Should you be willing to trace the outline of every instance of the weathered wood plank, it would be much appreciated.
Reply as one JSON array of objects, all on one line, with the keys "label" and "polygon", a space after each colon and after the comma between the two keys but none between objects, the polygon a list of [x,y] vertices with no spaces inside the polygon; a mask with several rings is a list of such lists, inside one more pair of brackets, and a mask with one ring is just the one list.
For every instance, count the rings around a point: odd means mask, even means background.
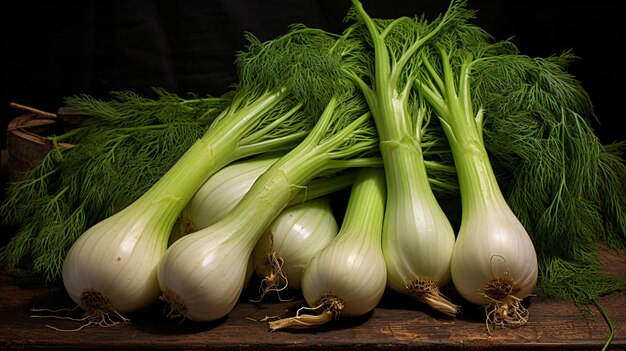
[{"label": "weathered wood plank", "polygon": [[[604,320],[597,312],[593,315],[584,314],[572,303],[545,297],[540,290],[526,302],[531,317],[528,324],[517,329],[499,328],[488,334],[484,322],[484,313],[479,307],[463,305],[464,315],[454,319],[430,312],[409,299],[390,292],[386,294],[378,307],[369,316],[338,320],[327,326],[311,330],[304,330],[269,332],[266,322],[261,321],[268,316],[288,317],[304,304],[299,295],[291,302],[269,302],[256,304],[243,299],[224,320],[208,323],[179,322],[165,318],[162,313],[163,305],[157,304],[142,312],[130,315],[131,323],[106,328],[90,326],[79,331],[65,332],[50,329],[46,324],[63,329],[71,329],[80,326],[80,322],[58,319],[31,317],[46,314],[79,316],[79,312],[30,312],[31,308],[58,308],[71,307],[72,303],[61,288],[45,288],[18,283],[11,275],[4,272],[0,276],[0,316],[0,347],[7,349],[23,349],[48,347],[59,348],[147,350],[166,349],[170,350],[235,349],[260,350],[264,349],[333,350],[343,348],[393,350],[416,349],[497,350],[558,349],[599,350],[609,335],[609,330]],[[626,349],[626,294],[617,293],[601,298],[601,303],[611,316],[616,330],[613,349]],[[608,270],[622,277],[626,276],[626,255],[605,251],[602,258]]]}]

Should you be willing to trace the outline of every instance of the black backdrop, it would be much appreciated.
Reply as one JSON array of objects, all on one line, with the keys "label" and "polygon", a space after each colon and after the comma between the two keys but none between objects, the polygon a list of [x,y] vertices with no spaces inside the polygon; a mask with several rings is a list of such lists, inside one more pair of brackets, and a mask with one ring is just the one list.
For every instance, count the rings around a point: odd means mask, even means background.
[{"label": "black backdrop", "polygon": [[[21,112],[8,107],[9,102],[16,102],[50,111],[57,110],[65,96],[82,93],[103,97],[111,90],[131,90],[149,95],[154,85],[178,93],[192,92],[202,95],[223,93],[235,79],[233,56],[246,45],[243,34],[247,30],[262,39],[269,39],[285,32],[290,23],[300,23],[340,32],[344,27],[343,19],[349,6],[349,0],[195,0],[179,1],[135,0],[35,1],[3,2],[0,21],[2,27],[2,95],[1,99],[2,145],[4,145],[6,124]],[[593,99],[600,124],[593,124],[604,143],[624,139],[624,131],[618,125],[624,117],[625,80],[624,7],[621,0],[599,0],[583,2],[563,0],[469,0],[468,7],[478,10],[477,22],[499,40],[514,36],[514,41],[526,55],[544,56],[570,49],[580,58],[569,69],[582,82]],[[445,10],[448,0],[362,0],[366,10],[374,17],[393,17],[424,13],[431,18]]]}]

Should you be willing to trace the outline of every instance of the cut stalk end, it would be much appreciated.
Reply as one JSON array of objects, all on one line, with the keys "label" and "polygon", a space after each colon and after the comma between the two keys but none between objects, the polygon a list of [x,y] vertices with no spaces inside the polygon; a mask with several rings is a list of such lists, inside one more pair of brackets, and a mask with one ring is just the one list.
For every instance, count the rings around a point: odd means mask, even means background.
[{"label": "cut stalk end", "polygon": [[430,280],[420,279],[416,279],[407,284],[408,295],[436,310],[452,317],[457,316],[460,312],[460,307],[450,301],[451,300],[441,293],[438,283]]},{"label": "cut stalk end", "polygon": [[[303,307],[298,310],[295,317],[281,319],[269,322],[269,326],[271,331],[288,328],[308,328],[323,325],[339,317],[344,307],[344,305],[340,298],[333,295],[326,295],[318,300],[315,307]],[[316,312],[319,314],[302,314],[303,311],[309,311]]]}]

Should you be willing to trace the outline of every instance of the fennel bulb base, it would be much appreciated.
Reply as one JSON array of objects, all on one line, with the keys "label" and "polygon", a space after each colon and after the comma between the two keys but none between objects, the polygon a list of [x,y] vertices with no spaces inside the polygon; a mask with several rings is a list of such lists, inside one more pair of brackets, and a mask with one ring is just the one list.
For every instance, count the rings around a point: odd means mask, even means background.
[{"label": "fennel bulb base", "polygon": [[457,316],[460,312],[460,307],[457,305],[451,302],[451,300],[441,293],[440,290],[439,284],[431,280],[418,279],[410,282],[406,287],[408,295],[416,300],[426,304],[430,307],[447,315],[453,317]]},{"label": "fennel bulb base", "polygon": [[113,306],[112,302],[103,294],[93,289],[85,289],[80,297],[80,306],[85,312],[85,316],[88,324],[93,324],[101,326],[111,326],[120,323],[114,320],[115,316],[125,323],[129,322],[129,320],[118,313]]},{"label": "fennel bulb base", "polygon": [[158,299],[162,301],[168,306],[166,311],[165,316],[171,319],[180,318],[184,319],[186,316],[187,308],[182,299],[172,290],[166,287],[162,290],[162,294]]},{"label": "fennel bulb base", "polygon": [[522,303],[523,299],[513,296],[515,283],[510,276],[504,276],[502,277],[497,277],[490,281],[481,292],[482,296],[488,301],[485,305],[486,319],[487,330],[490,332],[490,325],[505,327],[518,327],[524,325],[528,322],[529,313]]},{"label": "fennel bulb base", "polygon": [[192,219],[188,218],[184,217],[186,218],[182,218],[180,226],[181,226],[182,234],[184,235],[193,233],[201,229],[203,229],[198,227]]},{"label": "fennel bulb base", "polygon": [[74,311],[79,308],[83,310],[82,318],[58,316],[59,315],[39,316],[34,316],[40,318],[44,317],[48,318],[63,319],[67,319],[77,321],[84,322],[80,327],[73,329],[61,329],[48,325],[49,328],[59,331],[78,331],[88,326],[94,325],[102,327],[110,327],[122,323],[130,323],[129,319],[123,316],[115,310],[111,301],[103,294],[93,289],[85,289],[81,294],[79,298],[79,303],[73,308],[62,309],[58,310],[40,309],[31,309],[31,311],[38,312],[49,312]]},{"label": "fennel bulb base", "polygon": [[[269,325],[271,331],[275,331],[281,329],[297,327],[302,328],[308,328],[323,325],[339,317],[345,306],[339,297],[332,295],[326,295],[319,299],[315,307],[303,307],[298,310],[295,317],[292,317],[271,321]],[[304,311],[308,311],[319,312],[315,315],[309,314],[300,314]]]}]

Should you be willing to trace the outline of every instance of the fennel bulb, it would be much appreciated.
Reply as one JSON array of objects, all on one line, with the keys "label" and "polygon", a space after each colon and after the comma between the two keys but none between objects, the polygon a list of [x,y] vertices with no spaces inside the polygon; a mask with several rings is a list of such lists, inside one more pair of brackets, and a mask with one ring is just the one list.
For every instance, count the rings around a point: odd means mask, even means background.
[{"label": "fennel bulb", "polygon": [[119,313],[138,310],[154,302],[160,290],[156,281],[155,268],[167,245],[167,221],[155,221],[153,217],[156,210],[152,208],[141,214],[140,218],[130,210],[121,212],[100,222],[86,231],[69,250],[63,269],[63,280],[66,291],[74,302],[85,310],[86,314],[95,318],[102,318],[102,322],[106,321],[102,313]]},{"label": "fennel bulb", "polygon": [[[193,145],[172,168],[152,188],[136,201],[121,211],[92,226],[79,237],[70,248],[65,258],[62,270],[63,283],[70,298],[79,306],[84,309],[88,317],[106,324],[109,314],[137,311],[156,301],[160,292],[156,278],[156,266],[161,256],[165,251],[172,226],[189,197],[193,195],[197,185],[202,183],[212,164],[206,160],[208,145],[206,141],[200,140]],[[198,160],[205,160],[202,164]]]},{"label": "fennel bulb", "polygon": [[[348,202],[344,220],[336,237],[317,255],[306,265],[302,279],[302,292],[309,307],[299,309],[297,316],[269,322],[271,330],[275,330],[292,327],[310,327],[323,324],[341,316],[349,317],[365,315],[374,309],[383,295],[386,285],[386,269],[381,244],[381,240],[385,206],[385,182],[384,171],[379,168],[363,168],[358,170]],[[317,314],[302,314],[306,310]]]},{"label": "fennel bulb", "polygon": [[537,257],[532,240],[523,226],[508,205],[499,188],[489,162],[487,154],[482,145],[469,142],[466,147],[457,146],[459,159],[457,163],[462,197],[462,220],[452,257],[451,269],[453,282],[459,294],[472,303],[487,306],[487,321],[495,325],[518,326],[526,323],[528,319],[528,312],[522,304],[522,300],[531,294],[537,284],[538,272]]},{"label": "fennel bulb", "polygon": [[530,294],[536,286],[538,274],[537,256],[531,239],[526,230],[508,205],[500,189],[485,147],[482,134],[483,109],[474,114],[470,84],[472,63],[477,60],[469,50],[473,47],[479,55],[487,52],[483,43],[483,32],[476,31],[476,47],[467,45],[462,48],[455,47],[452,41],[437,43],[428,51],[422,51],[424,66],[423,75],[416,81],[424,95],[441,120],[453,154],[461,193],[462,218],[451,261],[452,280],[458,292],[467,300],[475,304],[485,305],[488,325],[517,326],[525,324],[528,319],[528,313],[521,301]]},{"label": "fennel bulb", "polygon": [[280,157],[277,155],[262,155],[253,159],[237,161],[224,167],[211,176],[197,191],[189,201],[182,212],[179,221],[179,226],[175,227],[171,240],[172,242],[182,236],[207,227],[226,216],[250,188],[256,179],[274,163]]},{"label": "fennel bulb", "polygon": [[[532,293],[537,283],[538,272],[536,252],[528,234],[499,191],[494,178],[482,176],[483,189],[463,192],[470,199],[463,202],[463,217],[452,259],[452,278],[457,291],[467,300],[475,304],[490,306],[488,310],[488,320],[497,325],[509,325],[516,326],[526,323],[529,314],[520,302]],[[477,170],[483,175],[489,170],[483,165]],[[461,166],[460,171],[465,167]]]},{"label": "fennel bulb", "polygon": [[268,291],[280,291],[286,288],[300,289],[302,272],[307,263],[335,237],[338,231],[338,225],[334,215],[329,197],[321,197],[285,208],[272,223],[256,244],[252,254],[255,271],[262,280],[261,293],[261,300]]},{"label": "fennel bulb", "polygon": [[385,256],[389,288],[412,297],[445,314],[454,315],[458,314],[458,307],[440,292],[440,288],[450,282],[450,261],[455,240],[455,235],[451,224],[437,201],[428,179],[421,142],[427,123],[427,114],[413,88],[413,81],[418,72],[414,57],[424,45],[458,14],[452,8],[438,23],[428,24],[417,18],[402,17],[392,21],[372,19],[358,0],[353,0],[354,16],[366,41],[373,47],[374,55],[372,60],[363,62],[369,73],[363,77],[356,73],[349,73],[361,88],[372,111],[379,137],[387,184],[387,200],[383,230],[383,251]]}]

